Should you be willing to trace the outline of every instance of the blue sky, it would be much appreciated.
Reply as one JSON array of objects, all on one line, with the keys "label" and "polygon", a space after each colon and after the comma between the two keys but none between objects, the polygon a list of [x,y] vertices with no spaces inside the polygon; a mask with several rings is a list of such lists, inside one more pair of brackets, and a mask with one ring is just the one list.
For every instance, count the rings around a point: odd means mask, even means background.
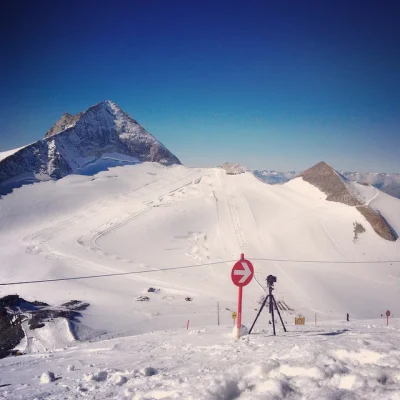
[{"label": "blue sky", "polygon": [[250,168],[288,170],[302,170],[323,159],[338,169],[372,171],[400,172],[400,1],[339,0],[307,1],[253,1],[179,1],[149,0],[122,2],[83,1],[75,2],[38,1],[34,2],[15,0],[2,11],[0,48],[2,56],[0,68],[0,152],[40,139],[64,112],[77,113],[102,100],[110,99],[121,106],[189,166],[211,166],[230,161],[242,163]]}]

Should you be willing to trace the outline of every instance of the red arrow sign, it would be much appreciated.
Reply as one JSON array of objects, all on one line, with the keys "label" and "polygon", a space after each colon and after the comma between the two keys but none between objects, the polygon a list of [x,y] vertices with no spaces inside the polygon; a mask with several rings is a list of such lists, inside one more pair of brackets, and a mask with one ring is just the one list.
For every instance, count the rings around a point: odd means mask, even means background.
[{"label": "red arrow sign", "polygon": [[241,254],[241,258],[233,267],[231,273],[231,278],[233,282],[238,288],[238,301],[237,324],[237,339],[239,339],[241,330],[242,310],[242,305],[243,287],[250,283],[253,277],[254,273],[254,268],[250,261],[249,261],[244,258],[244,254]]},{"label": "red arrow sign", "polygon": [[233,266],[231,274],[231,278],[233,282],[236,286],[242,287],[248,285],[251,281],[253,277],[254,273],[254,268],[251,262],[247,260],[243,259],[239,261]]},{"label": "red arrow sign", "polygon": [[390,312],[388,309],[386,312],[386,316],[389,317],[390,316]]}]

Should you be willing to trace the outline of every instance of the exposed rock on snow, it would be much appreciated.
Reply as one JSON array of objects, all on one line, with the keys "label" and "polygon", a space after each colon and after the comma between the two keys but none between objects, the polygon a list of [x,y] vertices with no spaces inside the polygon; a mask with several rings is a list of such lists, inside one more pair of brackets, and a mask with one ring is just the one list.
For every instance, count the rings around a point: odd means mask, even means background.
[{"label": "exposed rock on snow", "polygon": [[65,113],[52,127],[46,134],[45,137],[49,137],[59,133],[64,130],[68,128],[73,127],[80,118],[81,117],[83,113],[82,112],[74,116],[68,113]]},{"label": "exposed rock on snow", "polygon": [[10,185],[13,179],[20,182],[25,181],[45,180],[50,178],[58,179],[72,173],[78,173],[81,168],[106,154],[114,154],[114,158],[118,159],[121,155],[132,157],[137,161],[149,161],[158,162],[165,165],[180,164],[179,160],[160,142],[149,133],[136,121],[111,101],[104,101],[73,117],[69,114],[65,114],[49,131],[45,138],[21,149],[0,162],[0,185],[5,182]]},{"label": "exposed rock on snow", "polygon": [[[366,173],[354,172],[340,171],[340,175],[341,175],[350,181],[372,186],[394,197],[400,198],[400,173]],[[253,173],[257,178],[266,183],[271,185],[278,184],[282,184],[298,176],[303,172],[296,173],[296,171],[282,172],[271,170],[255,170]]]},{"label": "exposed rock on snow", "polygon": [[9,355],[13,353],[13,349],[17,346],[24,337],[24,333],[21,324],[25,317],[17,315],[16,316],[9,312],[5,306],[1,304],[0,300],[0,359]]},{"label": "exposed rock on snow", "polygon": [[227,162],[222,165],[221,166],[222,169],[225,170],[228,175],[237,175],[243,173],[247,172],[246,171],[245,167],[239,164],[235,164]]},{"label": "exposed rock on snow", "polygon": [[321,162],[303,172],[301,176],[306,181],[315,186],[327,195],[326,200],[331,201],[340,202],[348,205],[355,206],[361,205],[357,198],[348,190],[343,177],[325,162]]},{"label": "exposed rock on snow", "polygon": [[[31,302],[25,300],[17,295],[8,295],[0,299],[0,358],[16,353],[14,350],[24,337],[28,331],[32,333],[36,329],[44,328],[46,323],[61,318],[65,319],[65,325],[68,326],[67,330],[70,331],[70,324],[79,322],[79,317],[82,316],[79,311],[85,310],[90,304],[74,300],[56,307],[49,306],[47,303],[35,301]],[[32,343],[27,343],[28,351]],[[75,340],[72,335],[71,340]]]},{"label": "exposed rock on snow", "polygon": [[358,206],[357,209],[367,220],[371,225],[377,234],[378,233],[381,237],[387,240],[393,241],[397,240],[397,234],[379,212],[374,210],[367,206]]},{"label": "exposed rock on snow", "polygon": [[374,210],[361,202],[353,191],[353,188],[346,178],[341,175],[325,162],[321,162],[303,172],[301,176],[306,181],[315,186],[327,195],[326,200],[343,203],[352,206],[356,206],[358,211],[364,216],[371,225],[377,234],[383,238],[390,241],[396,241],[397,237],[396,233],[379,212]]}]

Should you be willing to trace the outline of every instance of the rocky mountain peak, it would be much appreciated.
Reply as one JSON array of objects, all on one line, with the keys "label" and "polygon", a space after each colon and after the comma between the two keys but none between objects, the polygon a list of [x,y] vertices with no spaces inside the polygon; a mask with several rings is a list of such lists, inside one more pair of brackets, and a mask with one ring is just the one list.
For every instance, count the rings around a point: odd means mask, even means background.
[{"label": "rocky mountain peak", "polygon": [[109,159],[111,153],[116,160],[126,155],[133,162],[158,162],[164,165],[180,164],[179,159],[173,154],[158,140],[148,132],[135,120],[112,101],[107,100],[90,107],[86,110],[75,115],[65,113],[46,134],[45,138],[27,146],[10,156],[0,161],[0,184],[21,175],[28,177],[30,181],[49,178],[58,179],[72,173],[78,173],[89,163],[93,163],[102,158],[103,155]]},{"label": "rocky mountain peak", "polygon": [[303,172],[301,176],[306,181],[315,186],[327,195],[327,200],[339,202],[353,206],[362,205],[359,201],[350,191],[346,183],[347,180],[332,167],[324,161],[322,161]]},{"label": "rocky mountain peak", "polygon": [[322,161],[303,172],[301,175],[304,180],[313,185],[326,194],[327,196],[326,200],[343,203],[352,206],[356,206],[357,209],[371,225],[377,234],[383,238],[390,241],[396,241],[398,237],[396,233],[381,214],[367,205],[362,204],[352,189],[351,185],[345,177],[340,174],[324,161]]}]

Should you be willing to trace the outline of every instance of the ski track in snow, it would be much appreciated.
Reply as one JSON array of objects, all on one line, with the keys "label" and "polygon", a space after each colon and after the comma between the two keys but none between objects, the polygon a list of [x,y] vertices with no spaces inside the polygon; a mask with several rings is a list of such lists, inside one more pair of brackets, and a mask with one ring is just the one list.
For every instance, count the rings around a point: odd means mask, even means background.
[{"label": "ski track in snow", "polygon": [[[185,175],[176,180],[169,182],[146,193],[141,196],[133,197],[131,195],[145,188],[150,187],[163,179],[157,179],[132,190],[125,192],[120,195],[112,196],[93,205],[59,222],[24,239],[29,244],[38,247],[49,256],[54,256],[58,259],[59,257],[73,259],[80,262],[81,259],[59,251],[56,247],[52,248],[50,241],[52,237],[59,236],[62,231],[68,230],[68,228],[79,223],[85,226],[85,220],[89,220],[106,209],[118,209],[118,203],[122,203],[125,208],[123,212],[118,213],[95,228],[88,234],[82,235],[76,239],[76,243],[88,250],[93,251],[98,251],[104,256],[129,263],[134,261],[122,258],[117,255],[105,250],[98,246],[97,241],[103,236],[126,223],[135,219],[152,210],[152,204],[156,198],[162,197],[180,188],[174,186],[200,173],[196,171]],[[145,203],[133,204],[130,209],[129,201],[146,198]],[[118,269],[109,269],[108,267],[107,272],[116,272],[121,271]],[[171,186],[174,187],[166,192],[162,191]],[[100,267],[100,271],[105,271],[104,267]]]}]

